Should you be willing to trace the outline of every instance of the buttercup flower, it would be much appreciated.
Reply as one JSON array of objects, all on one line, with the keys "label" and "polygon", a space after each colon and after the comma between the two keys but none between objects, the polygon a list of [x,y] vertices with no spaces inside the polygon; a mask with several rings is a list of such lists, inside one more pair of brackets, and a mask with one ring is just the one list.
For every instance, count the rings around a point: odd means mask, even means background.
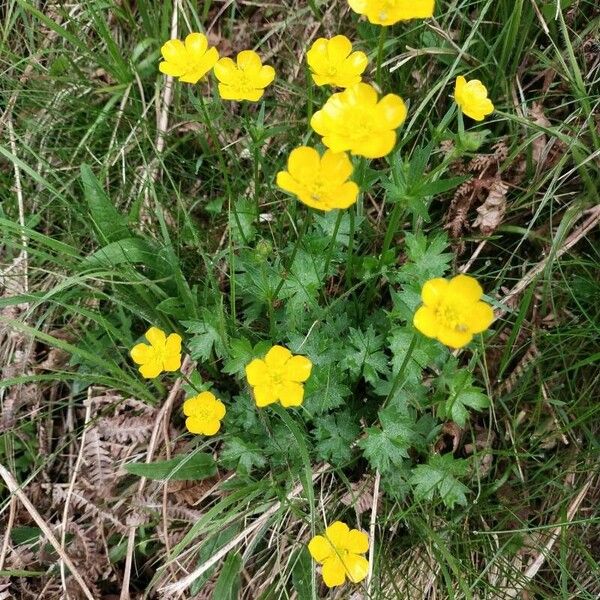
[{"label": "buttercup flower", "polygon": [[208,48],[208,41],[205,35],[201,33],[190,33],[183,42],[178,39],[169,40],[161,47],[161,54],[165,60],[159,64],[159,70],[164,74],[178,78],[183,82],[195,84],[213,68],[219,59],[219,54],[215,47]]},{"label": "buttercup flower", "polygon": [[181,345],[182,339],[180,335],[173,333],[167,337],[164,331],[156,327],[152,327],[144,334],[149,343],[150,341],[150,345],[142,343],[138,344],[131,349],[130,354],[134,362],[140,366],[139,371],[144,378],[155,378],[163,371],[171,372],[176,371],[181,367]]},{"label": "buttercup flower", "polygon": [[359,189],[356,183],[348,180],[354,170],[352,164],[346,153],[337,153],[327,150],[321,157],[315,149],[308,147],[302,146],[293,150],[288,158],[287,171],[280,171],[277,175],[277,186],[297,196],[300,201],[313,208],[325,211],[347,208],[356,201]]},{"label": "buttercup flower", "polygon": [[367,552],[369,547],[369,540],[367,534],[356,529],[351,530],[344,522],[336,521],[327,528],[324,535],[318,535],[312,538],[308,545],[309,551],[314,560],[322,565],[322,575],[325,583],[329,588],[344,584],[347,577],[354,584],[362,581],[368,574],[369,563],[363,554]]},{"label": "buttercup flower", "polygon": [[378,158],[387,155],[393,148],[396,142],[396,129],[405,121],[407,110],[402,98],[394,94],[388,94],[380,100],[374,87],[365,83],[359,83],[343,91],[332,95],[321,109],[314,114],[311,120],[311,126],[319,135],[323,136],[323,143],[334,152],[350,151],[354,154],[370,158]]},{"label": "buttercup flower", "polygon": [[366,16],[371,23],[378,25],[389,26],[401,21],[422,18],[429,18],[433,16],[435,4],[435,0],[348,0],[350,7],[356,12]]},{"label": "buttercup flower", "polygon": [[254,359],[246,366],[245,370],[248,383],[253,389],[255,401],[258,407],[263,407],[279,401],[285,407],[298,406],[302,404],[304,393],[303,383],[309,378],[312,368],[312,363],[306,356],[294,355],[287,349],[279,345],[275,345],[267,353],[263,359]]},{"label": "buttercup flower", "polygon": [[427,337],[435,338],[444,344],[452,348],[460,348],[468,344],[472,339],[474,334],[481,333],[490,326],[494,318],[493,310],[491,306],[480,300],[483,291],[479,283],[472,277],[460,274],[449,281],[442,278],[435,278],[426,282],[422,289],[421,294],[423,304],[415,313],[413,319],[414,326]]},{"label": "buttercup flower", "polygon": [[220,430],[221,422],[226,413],[226,409],[223,403],[215,397],[213,393],[205,391],[197,395],[186,400],[183,406],[183,411],[187,418],[185,423],[188,430],[194,434],[200,434],[209,436],[215,434]]},{"label": "buttercup flower", "polygon": [[264,89],[275,79],[275,70],[270,66],[263,66],[261,59],[257,53],[250,50],[239,52],[235,63],[231,58],[223,58],[218,61],[214,68],[215,75],[220,82],[218,87],[221,98],[228,100],[246,101],[256,102],[264,95]]},{"label": "buttercup flower", "polygon": [[464,114],[477,121],[481,121],[488,115],[494,111],[494,105],[487,95],[487,88],[478,80],[472,80],[468,81],[462,76],[458,76],[456,80],[454,95],[454,99]]},{"label": "buttercup flower", "polygon": [[329,85],[346,88],[361,82],[361,76],[369,62],[365,53],[360,51],[352,52],[352,45],[349,39],[341,34],[330,39],[320,38],[315,41],[307,53],[307,61],[312,73],[313,80],[317,86]]}]

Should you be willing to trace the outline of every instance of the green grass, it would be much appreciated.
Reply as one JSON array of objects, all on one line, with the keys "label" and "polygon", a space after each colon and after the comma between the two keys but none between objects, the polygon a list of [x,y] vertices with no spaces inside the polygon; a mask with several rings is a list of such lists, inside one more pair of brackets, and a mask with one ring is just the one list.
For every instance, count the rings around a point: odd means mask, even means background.
[{"label": "green grass", "polygon": [[[295,146],[320,142],[306,122],[330,94],[309,81],[303,54],[315,37],[344,33],[371,57],[366,80],[375,81],[380,30],[357,19],[344,2],[179,2],[178,34],[209,27],[219,48],[255,48],[279,75],[258,106],[220,102],[214,83],[191,86],[175,83],[162,153],[157,128],[165,82],[157,67],[160,45],[170,37],[173,3],[97,1],[53,7],[29,0],[9,0],[0,9],[0,356],[2,366],[0,458],[60,540],[65,495],[70,498],[64,546],[96,598],[120,594],[126,577],[131,597],[156,597],[157,589],[183,579],[255,522],[255,528],[193,583],[186,597],[269,599],[325,597],[325,590],[304,545],[336,517],[369,531],[375,471],[361,452],[368,428],[378,427],[380,404],[410,389],[413,372],[431,387],[431,397],[411,397],[419,417],[434,416],[438,376],[449,356],[415,342],[428,363],[424,375],[409,354],[400,292],[428,268],[455,273],[478,251],[468,271],[480,279],[490,301],[506,310],[490,334],[457,357],[492,401],[489,409],[471,412],[453,455],[466,461],[467,504],[449,508],[439,499],[416,499],[403,466],[382,477],[370,598],[511,598],[596,598],[600,590],[598,536],[600,265],[598,223],[566,252],[561,249],[598,203],[600,68],[597,62],[600,14],[593,0],[557,4],[484,0],[438,1],[435,21],[398,24],[383,39],[380,89],[401,94],[410,107],[393,159],[355,162],[355,178],[365,193],[344,215],[313,213],[275,187],[274,178]],[[185,334],[197,366],[183,385],[188,393],[211,384],[226,398],[232,419],[217,438],[194,440],[183,428],[180,396],[172,397],[157,433],[154,461],[196,451],[210,452],[220,461],[218,477],[182,484],[140,479],[125,473],[122,464],[147,460],[150,436],[177,377],[142,381],[127,354],[150,324]],[[479,126],[466,119],[467,132],[489,130],[480,148],[464,156],[488,155],[501,140],[507,151],[493,172],[509,183],[506,215],[489,238],[468,225],[458,240],[440,241],[448,213],[458,176],[439,145],[456,127],[451,94],[458,74],[484,81],[498,111]],[[355,381],[341,359],[327,370],[324,397],[341,394],[342,406],[317,411],[314,400],[298,411],[256,411],[240,376],[245,360],[278,342],[325,360],[331,343],[358,353],[352,328],[369,341]],[[0,484],[0,520],[8,535],[0,552],[0,596],[59,598],[64,587],[76,598],[81,592],[68,572],[62,579],[58,555],[42,540],[30,515]],[[453,453],[453,430],[440,418],[405,460],[424,465],[432,455]],[[418,271],[410,235],[423,234],[439,247]],[[342,434],[345,455],[336,461],[323,450],[324,430]],[[545,266],[510,303],[502,300],[542,260]],[[554,543],[535,573],[524,575],[557,528]],[[392,188],[404,176],[409,189],[394,206]],[[475,221],[481,198],[469,208],[467,223]],[[326,597],[350,598],[349,585]],[[390,389],[390,378],[400,372],[399,389]],[[546,120],[535,118],[534,103],[539,104]],[[83,469],[74,470],[81,451]]]}]

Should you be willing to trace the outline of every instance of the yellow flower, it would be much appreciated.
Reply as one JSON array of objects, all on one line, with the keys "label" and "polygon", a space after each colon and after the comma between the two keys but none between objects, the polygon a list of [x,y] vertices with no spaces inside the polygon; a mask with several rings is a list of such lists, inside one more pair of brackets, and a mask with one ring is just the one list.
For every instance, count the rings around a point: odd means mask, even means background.
[{"label": "yellow flower", "polygon": [[220,82],[218,87],[221,98],[228,100],[246,101],[256,102],[264,95],[264,89],[275,79],[275,70],[270,66],[263,66],[261,59],[257,53],[250,50],[239,52],[235,63],[231,58],[223,58],[218,61],[214,68],[215,75]]},{"label": "yellow flower", "polygon": [[488,115],[494,111],[494,105],[487,95],[487,88],[478,80],[472,80],[468,81],[462,76],[458,76],[456,80],[454,95],[454,99],[464,114],[477,121],[482,121]]},{"label": "yellow flower", "polygon": [[151,327],[145,334],[146,339],[150,342],[150,345],[142,343],[138,344],[131,349],[130,354],[134,362],[140,366],[139,371],[144,378],[156,378],[161,372],[166,371],[170,372],[179,370],[181,363],[181,345],[182,339],[180,335],[173,333],[167,337],[164,331],[156,327]]},{"label": "yellow flower", "polygon": [[324,536],[318,535],[312,538],[308,545],[309,552],[316,562],[322,564],[322,574],[325,584],[330,588],[344,584],[347,577],[354,584],[361,581],[367,576],[369,565],[367,559],[362,555],[368,551],[369,541],[367,534],[356,529],[351,530],[344,522],[336,521],[327,528]]},{"label": "yellow flower", "polygon": [[279,401],[285,407],[298,406],[302,404],[304,393],[303,383],[309,378],[313,364],[306,356],[294,355],[284,347],[275,344],[267,353],[263,359],[254,359],[246,366],[245,370],[248,383],[253,389],[255,401],[258,407],[263,407]]},{"label": "yellow flower", "polygon": [[323,136],[323,143],[334,152],[350,151],[354,154],[370,158],[380,158],[390,153],[396,142],[396,129],[405,121],[407,110],[402,98],[394,94],[388,94],[380,100],[374,87],[365,83],[359,83],[343,91],[332,95],[321,109],[314,114],[311,120],[311,126],[319,135]]},{"label": "yellow flower", "polygon": [[288,158],[287,171],[280,171],[277,175],[277,186],[297,196],[300,201],[313,208],[325,211],[336,209],[344,209],[356,202],[359,189],[356,183],[348,180],[354,170],[352,164],[346,153],[337,153],[327,150],[321,157],[315,149],[308,147],[302,146],[293,150]]},{"label": "yellow flower", "polygon": [[449,281],[442,278],[435,278],[426,282],[422,289],[421,294],[423,304],[415,313],[413,319],[414,326],[427,337],[435,338],[444,344],[452,348],[460,348],[468,344],[472,339],[474,334],[481,333],[490,326],[494,318],[493,310],[491,306],[480,300],[483,291],[479,283],[472,277],[460,274]]},{"label": "yellow flower", "polygon": [[192,434],[214,435],[220,430],[221,422],[226,413],[226,409],[223,403],[215,397],[213,393],[205,391],[197,395],[189,398],[184,402],[183,411],[186,416],[186,427]]},{"label": "yellow flower", "polygon": [[348,0],[350,7],[356,12],[366,16],[371,23],[378,25],[389,26],[401,21],[420,18],[428,18],[433,16],[435,4],[435,0]]},{"label": "yellow flower", "polygon": [[313,80],[317,86],[330,85],[346,88],[359,83],[368,63],[368,59],[365,53],[360,51],[352,52],[352,45],[349,39],[341,34],[330,39],[320,38],[315,41],[307,53],[307,61],[312,73]]},{"label": "yellow flower", "polygon": [[164,74],[178,78],[183,82],[195,84],[213,68],[219,59],[219,54],[215,47],[208,48],[208,41],[205,35],[201,33],[190,33],[185,39],[185,43],[178,39],[169,40],[162,46],[161,51],[164,61],[159,64],[159,70]]}]

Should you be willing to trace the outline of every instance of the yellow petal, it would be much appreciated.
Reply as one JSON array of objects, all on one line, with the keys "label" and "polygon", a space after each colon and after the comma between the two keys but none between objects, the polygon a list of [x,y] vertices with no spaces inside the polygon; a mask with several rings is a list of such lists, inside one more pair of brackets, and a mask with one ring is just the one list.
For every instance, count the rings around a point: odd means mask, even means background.
[{"label": "yellow petal", "polygon": [[467,275],[461,274],[451,278],[448,287],[448,293],[452,294],[453,297],[459,299],[465,303],[470,303],[478,301],[483,293],[483,289],[476,279]]},{"label": "yellow petal", "polygon": [[326,585],[330,588],[341,585],[345,582],[346,576],[346,570],[340,558],[336,555],[333,555],[324,561],[322,569],[322,576]]},{"label": "yellow petal", "polygon": [[369,0],[348,0],[348,3],[351,9],[360,14],[363,14],[368,10]]},{"label": "yellow petal", "polygon": [[233,84],[236,80],[236,76],[237,68],[234,62],[231,58],[222,58],[214,65],[214,73],[218,80],[223,83],[228,84]]},{"label": "yellow petal", "polygon": [[359,192],[359,188],[357,184],[353,182],[347,182],[338,188],[334,188],[331,192],[331,199],[328,197],[328,203],[331,208],[342,209],[347,208],[356,202]]},{"label": "yellow petal", "polygon": [[151,345],[155,347],[164,347],[166,340],[166,336],[164,332],[160,329],[156,327],[151,327],[145,334],[146,338]]},{"label": "yellow petal", "polygon": [[186,419],[185,424],[188,431],[194,434],[199,435],[203,434],[204,430],[204,423],[202,419],[195,417],[191,416]]},{"label": "yellow petal", "polygon": [[209,436],[214,435],[220,430],[221,424],[220,420],[216,419],[205,419],[203,423],[203,434]]},{"label": "yellow petal", "polygon": [[472,339],[472,333],[469,331],[459,331],[447,327],[441,326],[438,330],[436,337],[442,343],[454,349],[461,348],[469,344]]},{"label": "yellow petal", "polygon": [[264,407],[273,403],[277,402],[278,399],[277,394],[273,386],[269,385],[258,385],[253,388],[255,402],[258,407]]},{"label": "yellow petal", "polygon": [[258,74],[262,66],[262,62],[258,54],[251,50],[247,50],[239,53],[236,60],[238,68],[243,71],[249,75],[254,75]]},{"label": "yellow petal", "polygon": [[429,280],[424,284],[421,292],[421,296],[424,303],[430,307],[435,305],[442,299],[448,288],[448,281],[443,278],[435,278]]},{"label": "yellow petal", "polygon": [[214,419],[220,420],[224,418],[226,414],[226,408],[223,402],[215,399],[211,413]]},{"label": "yellow petal", "polygon": [[389,130],[391,131],[374,132],[373,135],[366,139],[352,145],[351,150],[353,154],[359,155],[368,158],[380,158],[389,154],[393,149],[397,139],[395,131]]},{"label": "yellow petal", "polygon": [[139,371],[144,378],[152,379],[157,377],[162,371],[162,365],[158,360],[153,360],[150,362],[146,363],[139,368]]},{"label": "yellow petal", "polygon": [[173,333],[167,337],[165,345],[165,351],[170,354],[181,353],[181,348],[182,338],[179,334]]},{"label": "yellow petal", "polygon": [[325,533],[328,540],[332,543],[334,547],[340,548],[344,548],[347,538],[349,531],[348,525],[340,521],[336,521],[327,528]]},{"label": "yellow petal", "polygon": [[366,558],[358,554],[348,554],[343,560],[346,570],[346,574],[352,583],[358,583],[361,581],[367,576],[369,568],[369,564]]},{"label": "yellow petal", "polygon": [[168,355],[164,357],[163,364],[163,370],[169,372],[173,372],[179,370],[181,366],[181,353],[176,354]]},{"label": "yellow petal", "polygon": [[281,404],[285,407],[293,407],[302,405],[304,394],[304,388],[302,384],[294,382],[287,382],[281,386],[281,388],[278,393]]},{"label": "yellow petal", "polygon": [[372,85],[365,83],[359,83],[341,93],[345,101],[351,104],[355,104],[360,106],[373,107],[377,104],[378,96],[377,92]]},{"label": "yellow petal", "polygon": [[320,170],[321,160],[319,153],[313,148],[305,146],[301,146],[292,150],[289,156],[287,165],[290,175],[296,180],[305,184],[314,181],[318,175]]},{"label": "yellow petal", "polygon": [[406,118],[407,113],[407,109],[405,104],[401,97],[394,94],[388,94],[380,100],[377,106],[376,113],[382,126],[385,125],[386,128],[395,129],[399,127],[403,123]]},{"label": "yellow petal", "polygon": [[220,97],[225,100],[231,100],[236,101],[243,100],[243,98],[240,94],[236,86],[219,83],[218,88]]},{"label": "yellow petal", "polygon": [[475,334],[480,333],[488,329],[494,320],[494,312],[491,306],[484,302],[479,301],[469,308],[467,323],[471,330]]},{"label": "yellow petal", "polygon": [[364,532],[360,531],[356,529],[351,529],[346,538],[345,548],[351,552],[359,554],[367,552],[369,547],[369,540],[368,535]]},{"label": "yellow petal", "polygon": [[252,386],[264,385],[270,380],[266,363],[261,359],[254,359],[245,367],[245,371],[248,383]]},{"label": "yellow petal", "polygon": [[279,345],[275,345],[268,351],[264,359],[267,367],[272,368],[281,367],[291,358],[292,354],[288,349],[284,347]]},{"label": "yellow petal", "polygon": [[348,57],[352,50],[352,45],[349,39],[343,35],[337,35],[329,40],[327,47],[327,53],[332,64],[336,65],[342,62],[347,57]]},{"label": "yellow petal", "polygon": [[421,332],[424,335],[431,338],[436,338],[437,336],[439,326],[435,312],[430,308],[426,306],[420,306],[415,313],[413,319],[413,324],[417,330]]},{"label": "yellow petal", "polygon": [[184,415],[189,417],[194,415],[200,408],[203,404],[198,395],[189,398],[184,401],[183,407],[183,411]]},{"label": "yellow petal", "polygon": [[330,150],[327,150],[321,159],[321,173],[322,177],[332,184],[341,184],[347,181],[347,179],[353,174],[353,166],[351,161],[346,153],[335,153]]},{"label": "yellow petal", "polygon": [[161,48],[161,53],[165,60],[172,63],[179,63],[183,60],[185,60],[186,55],[186,51],[184,43],[178,39],[173,39],[166,42]]},{"label": "yellow petal", "polygon": [[312,557],[316,562],[321,563],[327,558],[332,555],[334,551],[331,545],[324,536],[318,535],[311,539],[308,545],[308,549]]},{"label": "yellow petal", "polygon": [[185,39],[185,48],[190,54],[194,60],[199,60],[206,51],[208,47],[208,41],[205,35],[201,33],[196,32],[194,33],[190,33]]},{"label": "yellow petal", "polygon": [[289,172],[285,171],[281,171],[277,174],[276,181],[277,186],[286,191],[295,195],[299,195],[303,191],[303,187]]},{"label": "yellow petal", "polygon": [[287,380],[294,382],[305,382],[310,376],[312,368],[312,362],[307,357],[300,355],[295,355],[288,360],[285,365],[284,375]]},{"label": "yellow petal", "polygon": [[266,65],[261,68],[259,72],[253,80],[253,84],[258,88],[264,88],[271,84],[275,78],[275,70],[272,66]]},{"label": "yellow petal", "polygon": [[178,64],[164,61],[159,63],[159,71],[169,76],[175,77],[179,77],[185,72],[185,68]]},{"label": "yellow petal", "polygon": [[154,357],[154,352],[151,347],[143,343],[141,343],[134,346],[130,351],[130,355],[133,360],[136,364],[143,364],[151,361]]}]

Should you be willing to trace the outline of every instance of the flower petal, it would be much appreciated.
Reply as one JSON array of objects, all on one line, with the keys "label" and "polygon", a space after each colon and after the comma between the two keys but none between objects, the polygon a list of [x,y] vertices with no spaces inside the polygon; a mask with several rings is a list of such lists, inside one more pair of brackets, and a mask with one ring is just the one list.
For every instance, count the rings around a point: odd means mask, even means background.
[{"label": "flower petal", "polygon": [[277,394],[275,390],[272,385],[258,385],[253,388],[255,402],[258,407],[264,407],[273,403],[277,402],[278,398]]},{"label": "flower petal", "polygon": [[339,187],[332,190],[330,195],[333,199],[328,199],[328,204],[331,208],[342,209],[347,208],[356,202],[359,192],[359,188],[357,184],[351,181],[346,183]]},{"label": "flower petal", "polygon": [[346,576],[346,570],[339,556],[333,555],[324,561],[322,569],[322,576],[325,583],[329,588],[341,585],[345,582]]},{"label": "flower petal", "polygon": [[387,128],[392,129],[398,128],[404,121],[407,115],[407,109],[405,104],[401,97],[394,94],[388,94],[379,101],[376,109],[379,122]]},{"label": "flower petal", "polygon": [[301,146],[291,151],[287,164],[290,175],[295,179],[305,185],[315,180],[319,173],[321,165],[321,159],[318,151],[313,148],[305,146]]},{"label": "flower petal", "polygon": [[294,382],[305,382],[310,376],[312,368],[312,362],[307,357],[300,355],[295,355],[288,360],[285,365],[284,375],[287,380]]},{"label": "flower petal", "polygon": [[334,549],[325,537],[321,535],[317,535],[311,539],[308,545],[308,549],[312,557],[316,562],[321,563],[333,554]]},{"label": "flower petal", "polygon": [[180,77],[185,72],[185,68],[180,65],[179,64],[165,61],[159,62],[159,71],[164,74],[174,77]]},{"label": "flower petal", "polygon": [[358,155],[368,158],[380,158],[390,153],[393,149],[397,140],[395,131],[390,130],[386,131],[378,132],[363,140],[358,143],[354,143],[351,148],[352,153]]},{"label": "flower petal", "polygon": [[269,382],[268,368],[264,360],[260,359],[253,359],[245,368],[246,377],[249,385],[254,386],[263,385]]},{"label": "flower petal", "polygon": [[426,306],[420,306],[415,313],[413,317],[413,326],[424,335],[430,338],[436,338],[437,336],[439,326],[435,312],[430,308]]},{"label": "flower petal", "polygon": [[156,327],[151,327],[145,334],[146,338],[151,345],[155,347],[164,347],[166,340],[166,336],[165,332],[160,329]]},{"label": "flower petal", "polygon": [[246,50],[239,53],[236,60],[238,68],[240,69],[249,75],[257,75],[261,69],[262,65],[262,62],[259,55],[255,52],[251,50]]},{"label": "flower petal", "polygon": [[261,68],[259,72],[253,80],[253,84],[258,88],[265,88],[272,83],[275,78],[276,74],[275,70],[271,65],[266,65]]},{"label": "flower petal", "polygon": [[449,282],[443,278],[434,278],[427,281],[423,286],[421,293],[421,297],[424,303],[429,307],[436,305],[441,299],[447,290]]},{"label": "flower petal", "polygon": [[193,32],[188,35],[185,39],[185,48],[190,54],[194,60],[199,60],[206,51],[208,47],[208,41],[205,35],[197,32]]},{"label": "flower petal", "polygon": [[203,423],[203,434],[209,436],[214,435],[220,430],[221,424],[220,420],[216,419],[205,419]]},{"label": "flower petal", "polygon": [[342,35],[337,35],[329,40],[327,46],[327,53],[332,64],[336,65],[341,63],[346,58],[347,58],[352,51],[352,44],[346,36]]},{"label": "flower petal", "polygon": [[186,53],[185,45],[181,40],[177,39],[173,39],[166,42],[161,48],[161,53],[165,60],[171,63],[175,63],[179,64],[185,59]]},{"label": "flower petal", "polygon": [[453,349],[462,348],[471,342],[473,336],[470,331],[459,331],[446,327],[442,326],[438,329],[436,337],[439,341]]},{"label": "flower petal", "polygon": [[349,550],[350,552],[359,554],[367,552],[369,547],[369,539],[367,533],[360,531],[356,529],[349,530],[346,540],[345,549]]},{"label": "flower petal", "polygon": [[341,184],[347,181],[353,172],[353,166],[351,161],[346,153],[337,153],[327,150],[323,155],[320,162],[321,172],[322,177],[333,184]]},{"label": "flower petal", "polygon": [[286,191],[295,195],[299,195],[303,191],[303,187],[289,172],[285,171],[281,171],[277,174],[276,181],[277,186]]},{"label": "flower petal", "polygon": [[137,364],[143,364],[151,361],[154,357],[154,352],[150,346],[143,343],[139,343],[133,347],[130,351],[130,355],[133,361]]},{"label": "flower petal", "polygon": [[369,568],[368,560],[365,557],[358,554],[348,554],[343,560],[346,571],[346,574],[351,582],[356,583],[360,582],[367,576]]},{"label": "flower petal", "polygon": [[218,60],[218,61],[214,66],[214,73],[217,79],[221,82],[227,84],[233,84],[236,80],[236,76],[237,70],[236,66],[234,62],[231,58],[226,57]]},{"label": "flower petal", "polygon": [[340,548],[344,548],[347,538],[349,531],[348,525],[340,521],[336,521],[326,528],[325,534],[328,539],[333,545],[335,547]]},{"label": "flower petal", "polygon": [[283,367],[284,364],[291,358],[292,354],[288,349],[280,345],[274,345],[267,353],[264,359],[266,365],[270,368]]},{"label": "flower petal", "polygon": [[153,360],[147,363],[146,363],[139,368],[139,371],[144,378],[151,379],[158,377],[162,371],[162,363],[156,360]]},{"label": "flower petal", "polygon": [[482,301],[479,301],[469,308],[468,324],[473,334],[480,333],[488,329],[494,320],[494,312],[492,307],[488,304]]},{"label": "flower petal", "polygon": [[458,299],[463,303],[468,303],[477,302],[481,297],[483,293],[483,289],[476,279],[467,275],[461,274],[451,278],[448,287],[448,292],[454,297]]},{"label": "flower petal", "polygon": [[281,404],[285,407],[292,407],[299,406],[302,404],[304,396],[304,387],[300,383],[294,382],[287,382],[281,386],[281,388],[278,393]]},{"label": "flower petal", "polygon": [[226,408],[223,402],[219,400],[215,399],[211,413],[215,419],[220,420],[224,418],[226,414]]}]

